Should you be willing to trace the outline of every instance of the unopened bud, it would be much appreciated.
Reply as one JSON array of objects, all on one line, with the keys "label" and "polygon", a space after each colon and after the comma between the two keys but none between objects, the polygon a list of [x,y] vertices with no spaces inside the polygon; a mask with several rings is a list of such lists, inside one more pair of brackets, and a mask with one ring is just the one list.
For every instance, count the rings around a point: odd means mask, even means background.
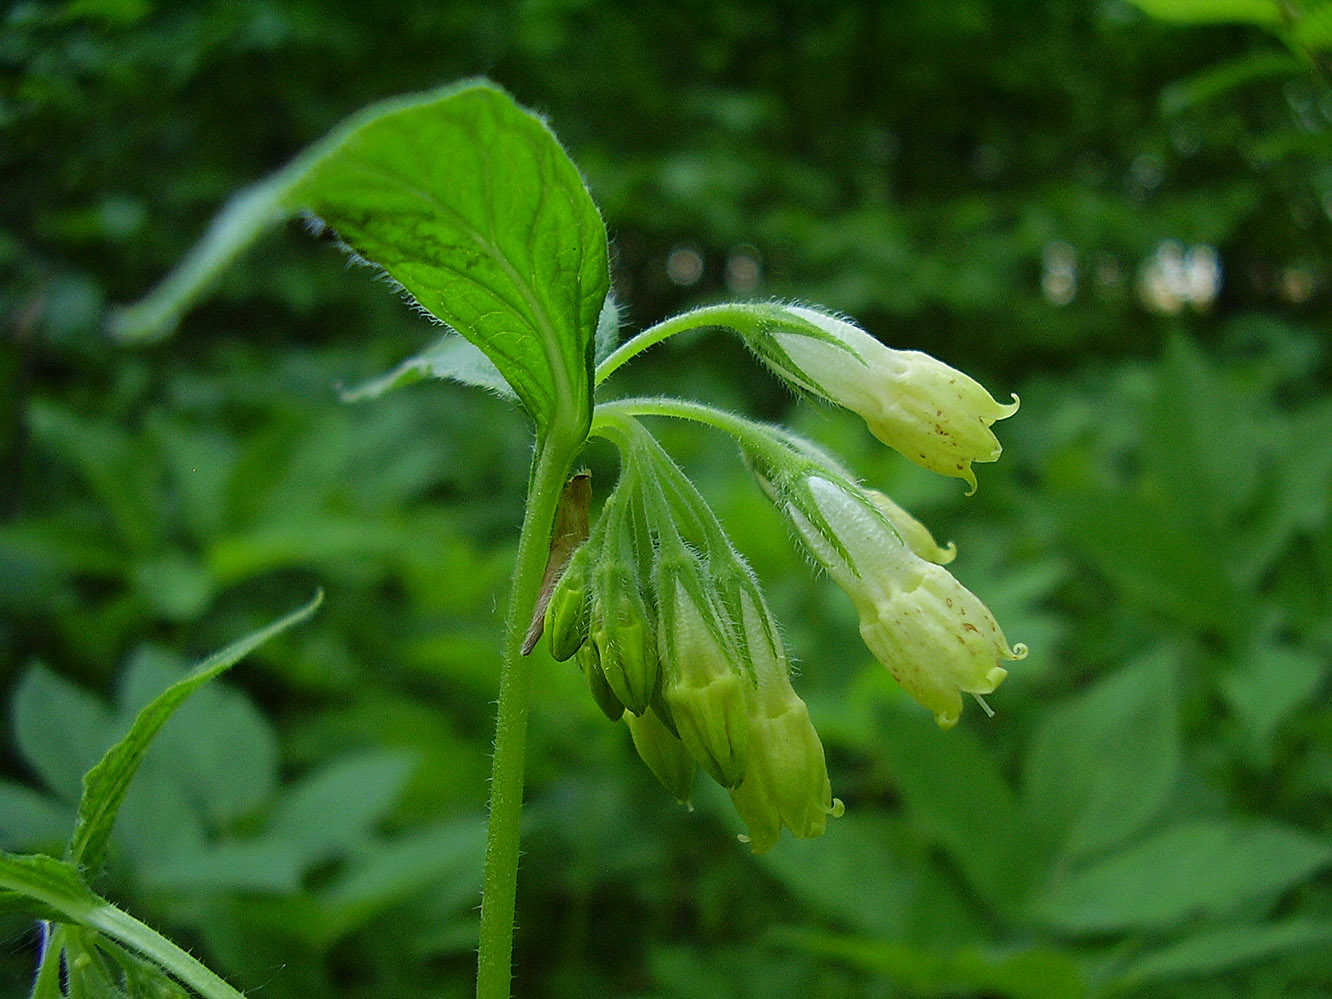
[{"label": "unopened bud", "polygon": [[740,785],[745,773],[748,733],[745,687],[737,665],[683,584],[676,582],[663,597],[672,601],[663,611],[662,643],[663,667],[663,694],[682,742],[700,766],[726,789]]},{"label": "unopened bud", "polygon": [[579,548],[554,586],[546,610],[546,630],[551,654],[558,661],[565,661],[572,657],[585,642],[589,634],[590,600],[588,580],[589,546],[585,544]]},{"label": "unopened bud", "polygon": [[874,490],[866,490],[867,494],[896,530],[909,548],[920,558],[939,565],[948,565],[957,555],[956,545],[950,542],[946,548],[939,546],[928,529],[919,521],[884,493]]},{"label": "unopened bud", "polygon": [[658,678],[658,660],[655,631],[640,596],[628,589],[632,581],[620,580],[606,594],[606,602],[595,609],[591,632],[606,680],[621,703],[634,714],[641,715],[649,706]]},{"label": "unopened bud", "polygon": [[607,682],[601,666],[595,645],[589,642],[584,644],[577,654],[577,662],[584,675],[590,691],[596,704],[611,721],[618,721],[624,713],[624,707]]},{"label": "unopened bud", "polygon": [[742,622],[758,684],[749,701],[749,743],[747,773],[743,782],[731,792],[733,803],[748,829],[748,839],[755,853],[764,853],[778,842],[783,825],[800,839],[824,834],[828,815],[842,815],[842,803],[832,798],[823,749],[805,705],[790,685],[788,666],[768,610],[757,593],[746,593],[742,598]]},{"label": "unopened bud", "polygon": [[628,714],[626,719],[635,747],[640,757],[665,788],[682,804],[689,804],[696,767],[695,760],[683,744],[661,720],[654,708],[639,716]]}]

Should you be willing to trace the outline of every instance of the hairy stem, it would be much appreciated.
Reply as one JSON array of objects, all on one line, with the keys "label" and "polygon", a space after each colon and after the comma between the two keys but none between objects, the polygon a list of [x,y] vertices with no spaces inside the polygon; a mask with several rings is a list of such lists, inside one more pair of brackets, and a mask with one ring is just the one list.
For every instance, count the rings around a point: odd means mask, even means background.
[{"label": "hairy stem", "polygon": [[146,957],[206,999],[244,999],[243,995],[187,952],[132,916],[110,904],[94,908],[80,921]]},{"label": "hairy stem", "polygon": [[702,328],[724,328],[742,331],[754,329],[775,306],[767,304],[728,303],[701,307],[670,318],[647,329],[622,344],[598,365],[595,372],[595,383],[599,385],[616,370],[631,359],[654,345],[675,334]]},{"label": "hairy stem", "polygon": [[512,950],[524,774],[524,754],[529,705],[530,668],[521,650],[548,557],[552,527],[561,491],[576,450],[548,440],[534,458],[526,508],[518,546],[512,590],[506,616],[490,794],[490,811],[484,868],[476,999],[509,999],[512,970]]}]

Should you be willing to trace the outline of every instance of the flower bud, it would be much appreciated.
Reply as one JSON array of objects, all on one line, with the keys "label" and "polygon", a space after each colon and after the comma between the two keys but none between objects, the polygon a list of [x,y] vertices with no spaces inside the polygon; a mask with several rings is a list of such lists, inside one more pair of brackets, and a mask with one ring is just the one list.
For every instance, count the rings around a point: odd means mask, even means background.
[{"label": "flower bud", "polygon": [[749,754],[745,780],[730,792],[734,805],[748,829],[748,839],[755,853],[764,853],[778,843],[782,826],[788,827],[798,839],[823,835],[828,815],[842,815],[842,803],[832,798],[823,748],[804,703],[789,684],[789,668],[780,647],[772,643],[775,632],[767,609],[749,594],[743,598],[745,630],[757,678],[757,688],[749,702]]},{"label": "flower bud", "polygon": [[710,608],[699,605],[681,581],[675,580],[662,589],[661,649],[663,662],[662,693],[681,740],[698,764],[723,787],[732,788],[740,784],[745,774],[748,731],[745,685],[736,661],[716,629],[716,617]]},{"label": "flower bud", "polygon": [[882,492],[866,489],[866,494],[884,515],[911,551],[924,560],[940,565],[948,565],[957,555],[956,545],[951,542],[945,549],[939,546],[928,529],[924,525]]},{"label": "flower bud", "polygon": [[860,415],[876,438],[932,472],[965,479],[974,492],[976,482],[971,463],[996,461],[1002,449],[990,426],[1015,413],[1019,404],[999,404],[976,380],[922,352],[891,349],[855,325],[807,308],[791,307],[785,311],[823,331],[830,339],[779,327],[769,333],[774,349],[757,345],[766,363],[784,377]]},{"label": "flower bud", "polygon": [[987,694],[994,690],[1006,674],[999,661],[1024,658],[1025,646],[1010,647],[989,610],[945,569],[917,556],[868,497],[849,483],[812,476],[803,480],[803,493],[778,496],[803,542],[851,599],[860,616],[860,631],[869,649],[911,696],[931,710],[942,729],[956,724],[962,709],[960,693]]},{"label": "flower bud", "polygon": [[659,718],[656,710],[652,709],[639,716],[630,714],[625,717],[636,749],[640,757],[660,782],[679,803],[689,804],[696,765],[695,761],[683,744]]},{"label": "flower bud", "polygon": [[591,638],[596,647],[603,674],[615,696],[629,710],[640,716],[647,708],[658,680],[658,660],[655,629],[635,579],[622,564],[613,561],[598,568],[598,587],[592,615]]},{"label": "flower bud", "polygon": [[545,625],[551,655],[558,661],[567,661],[582,647],[589,634],[590,602],[588,579],[588,567],[590,560],[590,545],[584,544],[574,554],[555,585],[546,608]]},{"label": "flower bud", "polygon": [[577,660],[595,702],[611,722],[618,721],[624,713],[624,706],[610,687],[603,672],[595,644],[587,642],[577,651]]}]

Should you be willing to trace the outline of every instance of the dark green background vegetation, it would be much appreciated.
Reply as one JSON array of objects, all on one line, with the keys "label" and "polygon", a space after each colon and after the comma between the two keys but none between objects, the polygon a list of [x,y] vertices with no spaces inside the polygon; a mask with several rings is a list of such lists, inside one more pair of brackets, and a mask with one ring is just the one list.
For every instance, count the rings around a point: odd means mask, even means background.
[{"label": "dark green background vegetation", "polygon": [[[1290,3],[1285,25],[1170,25],[1124,2],[592,3],[76,0],[8,4],[0,35],[0,847],[56,846],[67,836],[80,774],[184,664],[327,590],[317,619],[268,645],[169,724],[132,793],[114,839],[108,894],[263,997],[468,995],[500,617],[522,500],[529,431],[504,403],[453,385],[424,384],[354,407],[336,394],[427,345],[437,333],[372,277],[293,225],[263,243],[164,344],[120,349],[99,333],[107,306],[139,297],[190,247],[220,204],[371,100],[484,72],[547,115],[587,178],[612,233],[616,288],[631,328],[721,296],[797,298],[846,312],[892,345],[925,349],[1024,401],[974,498],[883,451],[856,420],[793,400],[725,338],[680,338],[625,371],[638,390],[678,389],[769,418],[788,417],[960,546],[955,571],[1033,651],[991,701],[943,735],[867,655],[843,595],[809,574],[725,440],[662,428],[768,584],[848,814],[822,838],[750,857],[728,802],[701,784],[692,814],[676,807],[586,696],[574,671],[539,654],[517,945],[519,996],[826,997],[1326,996],[1332,988],[1332,599],[1332,399],[1329,389],[1332,96],[1324,79],[1328,12]],[[25,994],[36,936],[22,920],[0,918],[0,996]],[[1199,287],[1169,283],[1175,244]],[[1208,295],[1206,247],[1221,261],[1220,292]],[[610,453],[588,454],[604,496]]]}]

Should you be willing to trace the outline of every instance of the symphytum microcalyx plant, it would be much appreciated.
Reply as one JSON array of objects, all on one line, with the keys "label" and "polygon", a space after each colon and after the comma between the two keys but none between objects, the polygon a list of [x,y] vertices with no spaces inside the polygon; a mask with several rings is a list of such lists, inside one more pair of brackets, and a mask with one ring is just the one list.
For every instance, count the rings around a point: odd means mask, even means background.
[{"label": "symphytum microcalyx plant", "polygon": [[[756,482],[784,517],[798,546],[842,588],[854,603],[866,647],[945,729],[958,722],[965,694],[991,694],[1025,649],[1009,644],[988,608],[944,568],[954,553],[887,497],[864,487],[834,458],[792,432],[684,398],[614,398],[613,374],[649,347],[680,332],[709,327],[737,334],[761,364],[794,389],[853,410],[879,440],[925,468],[976,485],[972,463],[994,461],[1001,449],[990,427],[1018,407],[996,402],[976,381],[923,353],[890,349],[851,322],[817,308],[770,302],[711,305],[676,316],[621,342],[618,313],[611,297],[606,229],[581,177],[546,124],[489,82],[475,81],[370,108],[230,204],[177,271],[147,300],[115,316],[114,333],[129,342],[166,334],[219,271],[273,222],[300,214],[394,281],[415,306],[450,329],[439,343],[351,396],[364,399],[429,376],[474,384],[512,399],[533,422],[534,446],[501,660],[477,987],[485,999],[508,996],[531,652],[544,641],[556,659],[576,662],[594,700],[612,721],[623,720],[640,756],[674,798],[688,802],[698,768],[728,791],[754,851],[771,850],[785,827],[798,837],[818,836],[843,806],[833,797],[822,745],[792,680],[779,629],[754,574],[701,493],[649,429],[657,417],[691,421],[732,438]],[[593,487],[577,464],[593,438],[608,440],[621,456],[619,475],[594,518]]]}]

